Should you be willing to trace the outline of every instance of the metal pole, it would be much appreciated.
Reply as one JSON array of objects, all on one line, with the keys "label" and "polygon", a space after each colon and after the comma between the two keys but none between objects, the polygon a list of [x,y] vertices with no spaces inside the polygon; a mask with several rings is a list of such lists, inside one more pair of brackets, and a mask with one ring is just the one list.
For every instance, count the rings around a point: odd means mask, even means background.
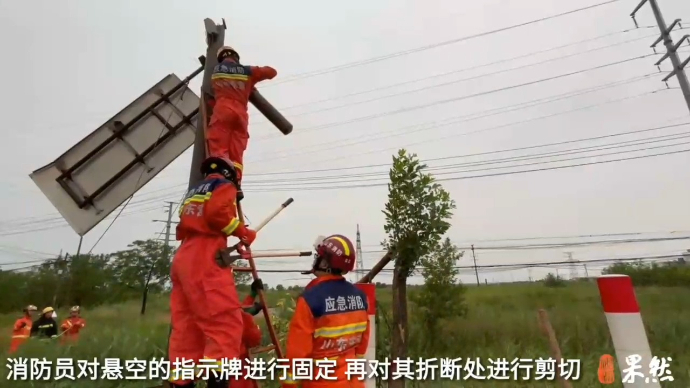
[{"label": "metal pole", "polygon": [[361,237],[360,233],[359,224],[357,224],[356,235],[356,277],[358,282],[362,278],[364,269],[363,262],[363,255],[361,243]]},{"label": "metal pole", "polygon": [[173,213],[173,206],[174,202],[168,201],[165,202],[168,204],[168,210],[167,208],[168,216],[166,224],[165,241],[165,256],[167,259],[168,255],[169,247],[171,233],[171,229]]},{"label": "metal pole", "polygon": [[480,283],[478,273],[478,269],[477,265],[475,252],[474,245],[471,245],[471,249],[473,257],[474,265],[474,269],[476,277],[477,285],[478,286],[480,286]]},{"label": "metal pole", "polygon": [[[660,40],[662,40],[667,50],[666,54],[658,64],[667,57],[671,60],[673,67],[673,72],[663,79],[665,81],[674,75],[676,76],[685,99],[689,112],[690,110],[690,83],[684,69],[690,59],[681,62],[677,52],[677,47],[674,43],[671,37],[670,30],[667,26],[658,4],[656,0],[643,0],[635,9],[631,15],[634,19],[637,11],[648,1],[651,7],[661,34]],[[688,39],[686,35],[681,41]],[[674,22],[672,28],[676,23]]]},{"label": "metal pole", "polygon": [[78,247],[76,255],[76,257],[79,257],[81,251],[83,240],[83,236],[80,236]]},{"label": "metal pole", "polygon": [[[54,308],[57,308],[57,300],[60,289],[62,283],[59,278],[58,280],[52,304]],[[66,255],[64,261],[60,265],[60,278],[64,278],[65,269],[67,263],[67,259],[68,255]],[[82,246],[83,240],[83,236],[80,236],[79,241],[76,257],[78,258],[80,254]],[[60,255],[61,257],[62,252],[61,250]]]},{"label": "metal pole", "polygon": [[[225,31],[226,28],[225,23],[218,25],[211,19],[207,18],[204,21],[207,39],[207,48],[201,92],[201,104],[206,104],[206,102],[212,95],[211,82],[211,78],[214,68],[217,64],[216,54],[218,49],[224,45]],[[206,142],[204,130],[206,126],[205,119],[205,115],[199,113],[198,117],[197,132],[193,148],[193,152],[190,170],[189,187],[197,183],[203,179],[200,169],[201,164],[206,157]]]}]

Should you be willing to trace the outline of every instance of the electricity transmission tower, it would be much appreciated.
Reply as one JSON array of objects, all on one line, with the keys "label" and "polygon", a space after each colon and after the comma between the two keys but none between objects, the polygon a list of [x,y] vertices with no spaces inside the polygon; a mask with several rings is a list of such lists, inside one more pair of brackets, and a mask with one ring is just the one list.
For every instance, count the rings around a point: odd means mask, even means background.
[{"label": "electricity transmission tower", "polygon": [[357,224],[356,241],[356,274],[357,280],[360,280],[363,275],[364,269],[363,260],[363,256],[361,242],[361,237],[360,233],[359,224]]},{"label": "electricity transmission tower", "polygon": [[681,20],[676,18],[671,25],[667,26],[660,9],[657,0],[642,0],[630,15],[634,22],[636,27],[639,27],[635,17],[637,13],[648,1],[650,5],[661,34],[651,46],[656,52],[656,46],[662,41],[666,49],[665,55],[654,64],[658,66],[667,59],[670,59],[674,69],[661,81],[666,82],[675,75],[677,79],[690,112],[690,83],[684,69],[690,62],[690,56],[682,62],[677,52],[678,49],[685,40],[690,44],[690,35],[685,35],[675,44],[670,33],[677,25],[680,26]]},{"label": "electricity transmission tower", "polygon": [[579,275],[576,265],[577,260],[575,260],[574,261],[572,252],[565,252],[565,254],[568,259],[569,265],[568,265],[570,272],[570,279],[572,280],[576,279]]}]

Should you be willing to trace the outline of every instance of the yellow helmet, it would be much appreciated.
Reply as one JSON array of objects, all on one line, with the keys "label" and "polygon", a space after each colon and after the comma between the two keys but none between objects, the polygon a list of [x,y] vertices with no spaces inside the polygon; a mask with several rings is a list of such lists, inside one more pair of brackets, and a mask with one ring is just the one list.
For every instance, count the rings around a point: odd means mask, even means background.
[{"label": "yellow helmet", "polygon": [[28,305],[25,309],[25,311],[37,311],[37,307],[33,305]]},{"label": "yellow helmet", "polygon": [[239,62],[240,57],[236,50],[230,46],[223,46],[217,50],[217,61],[221,61],[225,58],[230,56],[234,56],[237,62],[238,61]]},{"label": "yellow helmet", "polygon": [[49,312],[54,312],[54,309],[51,307],[46,307],[42,310],[42,314],[51,313]]}]

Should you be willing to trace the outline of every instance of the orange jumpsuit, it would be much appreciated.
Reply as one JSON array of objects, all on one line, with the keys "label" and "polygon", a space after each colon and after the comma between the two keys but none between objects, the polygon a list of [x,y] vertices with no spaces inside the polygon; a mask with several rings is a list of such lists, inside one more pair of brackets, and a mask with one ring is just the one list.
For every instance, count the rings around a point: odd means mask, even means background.
[{"label": "orange jumpsuit", "polygon": [[[171,275],[172,287],[170,303],[172,327],[169,346],[169,356],[171,363],[181,359],[198,360],[203,358],[215,360],[220,365],[221,359],[240,358],[243,324],[241,306],[235,286],[232,269],[219,267],[215,260],[216,253],[227,246],[227,237],[236,234],[245,227],[238,218],[235,199],[237,192],[236,186],[218,174],[211,174],[203,181],[189,190],[180,210],[180,221],[176,230],[176,238],[182,242],[172,261]],[[177,380],[179,384],[190,383],[186,380]]]},{"label": "orange jumpsuit", "polygon": [[315,379],[318,367],[314,366],[314,380],[310,381],[303,376],[294,376],[289,372],[286,379],[281,382],[283,388],[293,388],[301,383],[304,388],[364,388],[364,382],[354,377],[350,380],[345,373],[348,369],[346,360],[364,357],[368,345],[369,335],[368,301],[365,293],[341,276],[329,275],[312,280],[298,299],[287,337],[286,359],[305,358],[320,360],[327,358],[336,362],[335,368],[329,369],[334,372],[327,377],[336,377],[338,380]]},{"label": "orange jumpsuit", "polygon": [[62,324],[61,323],[61,328],[63,332],[61,342],[78,341],[80,331],[85,327],[86,322],[82,317],[76,316],[78,317],[70,317],[64,320]]},{"label": "orange jumpsuit", "polygon": [[32,320],[30,316],[24,316],[18,319],[17,319],[13,327],[13,329],[9,352],[12,353],[16,352],[22,343],[23,343],[30,337],[30,333],[32,325]]},{"label": "orange jumpsuit", "polygon": [[271,67],[243,66],[228,58],[216,66],[212,75],[212,86],[215,97],[212,114],[206,135],[209,157],[224,157],[232,161],[237,171],[238,182],[241,182],[243,167],[243,155],[249,141],[248,122],[248,103],[249,97],[256,83],[273,78],[277,75],[277,71]]}]

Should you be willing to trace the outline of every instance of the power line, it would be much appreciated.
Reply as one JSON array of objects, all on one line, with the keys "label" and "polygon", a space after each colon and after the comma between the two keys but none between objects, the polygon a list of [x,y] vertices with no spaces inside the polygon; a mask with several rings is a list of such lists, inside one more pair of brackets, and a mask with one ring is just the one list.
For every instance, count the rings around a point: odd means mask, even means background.
[{"label": "power line", "polygon": [[[438,172],[444,170],[473,166],[479,166],[529,160],[576,154],[641,145],[677,140],[690,137],[690,131],[679,133],[655,136],[639,139],[615,142],[601,145],[583,147],[526,155],[492,159],[480,161],[448,164],[423,168],[427,172],[432,172],[436,175],[442,175],[456,173],[460,171]],[[251,182],[256,185],[265,184],[288,184],[293,182],[316,181],[320,183],[326,180],[336,180],[341,183],[346,178],[359,178],[372,177],[385,178],[388,174],[388,170],[379,172],[362,172],[364,173],[288,178],[283,180],[279,179]],[[547,144],[539,146],[522,147],[510,149],[456,156],[460,158],[500,153],[504,152],[556,146],[571,143],[596,140],[616,135],[607,135],[593,138]],[[649,130],[630,131],[625,135],[644,132]],[[608,154],[586,156],[593,157],[609,155],[618,153],[610,153]],[[511,165],[497,168],[508,168],[517,167]],[[669,146],[683,145],[688,143],[677,143]],[[644,148],[638,150],[624,151],[633,152],[649,149]],[[558,160],[540,163],[560,162]],[[479,169],[483,171],[493,168]],[[565,159],[572,160],[577,158]],[[690,123],[683,124],[690,125]]]},{"label": "power line", "polygon": [[[8,236],[24,234],[56,229],[70,226],[69,224],[63,220],[62,222],[58,223],[53,223],[53,225],[46,226],[37,228],[35,227],[29,227],[28,229],[20,230],[15,230],[8,232],[4,232],[0,233],[0,237],[4,237]],[[139,214],[150,211],[156,208],[152,208],[150,209],[138,209],[134,211],[125,212],[120,215],[120,218],[126,217]]]},{"label": "power line", "polygon": [[564,59],[619,46],[649,38],[658,34],[652,34],[612,44],[606,46],[598,47],[543,60],[532,63],[495,71],[474,76],[427,86],[405,91],[372,98],[314,110],[291,115],[292,118],[320,113],[373,102],[432,89],[456,84],[458,83],[470,81],[518,70],[529,68]]},{"label": "power line", "polygon": [[[340,185],[325,187],[311,187],[305,186],[315,184],[307,181],[307,183],[300,183],[299,187],[292,187],[286,184],[282,184],[278,187],[272,188],[265,186],[260,186],[253,190],[251,188],[251,184],[248,184],[250,191],[263,191],[261,190],[281,191],[288,190],[293,191],[316,190],[341,189],[360,187],[369,187],[384,186],[388,183],[357,184],[350,186],[344,186]],[[465,177],[437,178],[438,181],[469,179],[476,177],[492,176],[499,175],[509,175],[519,173],[557,169],[627,160],[674,154],[680,152],[687,152],[687,150],[680,151],[612,160],[613,161],[601,161],[568,166],[558,166],[533,170],[521,171],[516,171],[504,173]],[[677,127],[684,125],[688,125],[688,123],[658,127],[634,131],[630,131],[584,139],[580,139],[563,142],[538,145],[523,148],[531,148],[551,146],[570,143],[595,140],[612,137],[645,132],[660,129]],[[523,164],[515,166],[505,166],[500,168],[511,168],[524,167],[528,165],[537,165],[582,159],[583,157],[577,158],[568,158],[561,160]],[[32,228],[31,230],[0,234],[0,236],[15,234],[30,233],[45,230],[53,229],[56,227],[49,227],[45,228]],[[496,168],[481,168],[468,171],[455,171],[438,173],[435,175],[454,174],[461,172],[472,172],[492,170]],[[458,155],[451,157],[435,158],[436,160],[454,158],[458,158],[479,155],[477,154],[470,154],[468,155]],[[658,141],[667,141],[669,136],[678,136],[683,134],[675,134],[673,135],[664,135],[651,138],[664,139]],[[614,143],[613,147],[621,146],[621,143],[641,142],[648,139],[642,139],[625,142]],[[372,175],[370,173],[353,174],[349,177],[360,177]],[[496,163],[497,160],[480,162],[473,162],[473,164],[487,164]],[[511,151],[515,149],[494,151],[478,154],[488,154]],[[388,165],[369,165],[367,166],[354,166],[350,168],[358,168],[382,166]],[[636,152],[660,147],[646,147],[648,148],[629,151],[624,152]],[[321,181],[330,177],[318,177],[319,176],[310,179]],[[256,182],[261,183],[276,184],[279,180],[264,182]],[[622,153],[620,152],[597,155],[595,156],[604,156]],[[589,152],[597,147],[601,148],[603,146],[597,146],[593,147],[583,147],[590,148]],[[523,161],[531,156],[519,156]],[[583,151],[560,151],[561,153],[566,152],[581,152]],[[363,179],[358,179],[352,182],[362,182]],[[536,154],[536,157],[542,157],[543,155]],[[450,166],[439,166],[442,168],[447,168]],[[456,164],[455,167],[464,165],[462,164]],[[342,182],[343,175],[339,176]],[[535,154],[530,157],[534,158]]]},{"label": "power line", "polygon": [[400,51],[359,61],[352,62],[336,66],[289,76],[282,80],[270,83],[265,88],[296,81],[304,78],[317,76],[377,62],[411,54],[449,45],[514,29],[580,12],[589,10],[620,1],[621,0],[610,0],[604,2],[560,13],[497,29],[471,35],[423,46],[417,48]]},{"label": "power line", "polygon": [[[163,195],[138,201],[132,201],[129,207],[133,206],[135,203],[140,204],[150,203],[154,201],[158,201],[164,199],[170,199],[170,192]],[[653,75],[651,74],[639,77],[634,77],[630,79],[619,81],[593,88],[598,89],[605,87],[611,86],[637,80],[638,79],[647,77]],[[513,125],[544,118],[552,117],[556,115],[571,112],[567,111],[565,112],[560,112],[556,114],[544,116],[523,121],[515,123],[510,123],[509,125]],[[22,218],[23,222],[20,221],[20,224],[34,224],[36,219],[40,217],[29,217],[25,218]],[[158,189],[148,193],[142,195],[149,195],[158,192],[181,186],[181,184],[174,186]],[[62,217],[52,217],[45,221],[56,221],[66,226]],[[265,173],[261,174],[254,174],[254,176],[268,175],[272,175],[275,173]],[[574,110],[584,109],[600,105],[601,104],[594,105],[576,109]],[[482,131],[498,128],[494,127],[481,130]],[[583,92],[587,92],[593,89],[587,89],[581,91]],[[566,93],[566,98],[568,95],[573,96],[571,92]],[[6,220],[4,221],[8,223],[15,220]],[[16,228],[17,224],[13,223],[13,228]],[[534,100],[526,103],[531,103],[539,100]],[[521,103],[516,106],[524,105],[525,103]],[[615,102],[620,100],[614,100],[610,102]],[[507,126],[507,125],[499,126],[499,127],[503,127]],[[347,166],[343,169],[349,169]],[[511,108],[515,106],[513,106],[505,108]],[[295,173],[293,172],[285,172],[288,173]],[[468,116],[462,116],[463,118]],[[441,125],[447,125],[446,123]],[[470,133],[476,133],[476,131]],[[635,96],[629,97],[634,98]]]},{"label": "power line", "polygon": [[[456,177],[444,178],[436,179],[437,182],[448,181],[453,181],[482,178],[491,177],[512,175],[537,172],[555,170],[594,165],[604,164],[655,157],[671,155],[690,152],[690,149],[632,157],[601,161],[560,166],[549,167],[508,172]],[[360,188],[383,187],[387,186],[388,182],[381,182],[383,183],[359,184],[337,186],[307,187],[285,187],[265,188],[249,190],[247,192],[264,192],[287,191],[311,191],[315,190],[319,191],[328,190],[353,189]]]},{"label": "power line", "polygon": [[[294,134],[301,134],[316,130],[321,130],[373,119],[412,111],[445,104],[488,95],[504,91],[516,89],[571,76],[622,64],[657,55],[660,54],[654,53],[625,59],[588,68],[531,81],[490,90],[467,95],[434,101],[429,103],[401,108],[385,112],[378,113],[366,116],[362,116],[344,121],[340,121],[304,128]],[[274,138],[277,136],[269,136],[258,139]]]},{"label": "power line", "polygon": [[[316,148],[312,151],[307,151],[295,154],[291,153],[268,158],[250,161],[256,163],[295,157],[336,149],[338,150],[358,144],[383,140],[388,138],[407,135],[420,132],[425,132],[455,124],[463,123],[512,112],[578,96],[651,78],[662,74],[655,73],[635,77],[589,88],[581,89],[543,98],[528,101],[516,104],[458,116],[454,116],[441,120],[436,120],[408,126],[400,127],[378,134],[384,136],[372,137],[364,136],[348,142],[322,142],[306,148]],[[430,137],[422,141],[408,144],[402,147],[438,141],[453,137],[471,135],[545,119],[579,111],[600,107],[606,105],[625,101],[655,93],[655,91],[619,98],[545,115],[499,125],[473,131],[457,133],[443,137]],[[385,148],[359,153],[360,155],[385,151],[392,148]],[[344,157],[335,157],[318,162],[341,159]],[[260,173],[253,176],[277,174],[279,173]]]},{"label": "power line", "polygon": [[[671,125],[645,129],[634,131],[630,131],[584,139],[577,139],[554,143],[542,144],[532,146],[501,150],[478,153],[443,157],[424,160],[425,163],[431,161],[438,160],[442,160],[500,153],[511,151],[524,150],[587,141],[595,140],[637,133],[641,133],[650,131],[687,125],[686,122],[681,124]],[[293,171],[273,173],[255,174],[261,176],[268,176],[278,174],[285,175],[311,173],[315,172],[338,171],[377,167],[388,167],[390,164],[372,164],[368,165],[344,167],[337,169],[318,169],[299,171]],[[45,228],[32,228],[26,231],[16,231],[0,234],[2,236],[27,233],[25,232],[53,229],[53,227]],[[261,181],[256,183],[261,184],[281,182],[278,179],[271,181]],[[171,192],[159,197],[169,199],[171,195]],[[149,202],[159,198],[152,198],[142,202]],[[167,190],[173,187],[156,190],[158,191]],[[359,174],[356,176],[364,176],[372,174]],[[155,210],[157,206],[146,210]],[[313,179],[324,179],[319,176]],[[139,213],[145,210],[138,210],[140,211],[132,213]],[[339,174],[338,179],[344,176]],[[67,224],[60,219],[61,223]],[[491,161],[487,163],[493,163],[496,161]],[[632,142],[637,142],[640,140],[635,140]],[[676,135],[667,135],[671,137]],[[247,182],[251,185],[251,181]],[[519,157],[523,159],[526,157]]]},{"label": "power line", "polygon": [[[477,268],[505,268],[520,269],[538,267],[568,265],[571,263],[567,261],[554,261],[552,262],[538,262],[526,263],[504,264],[492,264],[478,265]],[[679,258],[682,255],[655,256],[642,256],[633,258],[611,259],[580,260],[579,264],[594,263],[602,263],[609,262],[613,263],[620,262],[628,262],[646,260],[661,260]],[[283,269],[259,269],[258,272],[269,273],[300,273],[304,271],[304,269],[299,270]],[[454,269],[465,270],[474,270],[475,266],[455,266]],[[380,272],[392,272],[394,268],[383,268]],[[364,273],[371,271],[371,269],[362,269]]]},{"label": "power line", "polygon": [[[295,105],[279,108],[280,111],[285,111],[301,107],[314,105],[320,103],[334,101],[342,99],[389,89],[404,85],[441,77],[477,69],[533,56],[569,47],[602,39],[607,37],[638,30],[634,28],[604,34],[570,43],[542,50],[535,51],[528,53],[487,63],[482,64],[434,75],[406,81],[362,91],[359,91],[333,97],[321,99]],[[638,29],[653,28],[657,28],[654,26],[643,26]],[[265,123],[263,120],[255,124]]]},{"label": "power line", "polygon": [[[360,179],[373,174],[369,173],[362,174],[353,174],[348,176],[360,178],[352,182],[361,182],[352,186],[344,186],[340,185],[325,187],[312,187],[306,186],[316,184],[311,182],[300,183],[298,187],[293,187],[286,184],[282,184],[275,188],[264,186],[259,186],[252,190],[249,184],[250,191],[273,190],[285,190],[298,191],[306,190],[341,189],[356,187],[365,187],[384,186],[388,183],[360,184],[364,179]],[[584,139],[580,139],[563,142],[538,145],[524,148],[531,148],[551,146],[570,143],[595,140],[612,137],[638,133],[667,128],[671,128],[690,124],[688,123],[630,131]],[[572,153],[579,152],[590,152],[596,150],[593,148],[612,147],[619,147],[626,143],[636,142],[640,145],[651,138],[624,142],[614,143],[611,145],[588,147],[583,147],[590,149],[576,151],[572,150],[568,151],[560,151],[561,153],[568,152]],[[585,158],[583,157],[578,157],[552,161],[523,164],[515,166],[504,166],[500,168],[511,168],[524,167],[528,165],[537,165],[575,160]],[[480,168],[467,171],[453,171],[436,173],[436,175],[455,174],[462,172],[474,172],[491,170],[496,168]],[[672,152],[652,155],[646,155],[630,158],[617,159],[613,161],[618,161],[636,159],[671,154],[678,152]],[[457,164],[452,167],[495,163],[502,160],[490,160],[488,161],[467,163],[463,164]],[[649,149],[659,148],[661,147],[647,147],[647,148],[628,151],[603,154],[595,156],[604,156],[623,153],[636,152]],[[678,136],[684,134],[676,134],[672,135],[665,135],[653,137],[650,139],[661,139],[657,141],[669,141],[668,136]],[[465,177],[437,178],[438,181],[466,179],[473,177]],[[319,176],[309,179],[317,180],[316,185],[325,179],[330,179],[335,177],[320,177]],[[522,173],[525,171],[514,171],[514,172],[495,174],[488,174],[489,176]],[[585,163],[573,166],[608,163],[612,161],[598,161],[600,162]],[[563,168],[567,168],[572,166],[557,166],[547,168],[546,170]],[[459,155],[453,156],[457,158],[477,155],[478,154],[471,154],[467,155]],[[512,150],[501,150],[484,153],[485,154],[503,152]],[[278,180],[259,183],[277,184]],[[532,158],[545,156],[543,154],[531,155]],[[385,166],[387,165],[369,165],[357,167]],[[531,156],[518,157],[523,161]],[[343,175],[339,176],[341,182],[347,183],[347,181],[342,181]],[[38,231],[36,228],[26,232],[33,232]],[[437,159],[447,159],[452,157],[434,158]],[[440,166],[440,168],[447,168],[450,166]],[[43,228],[45,229],[53,229],[53,227]],[[537,171],[543,171],[544,169],[537,169]],[[586,158],[594,157],[591,155]]]}]

